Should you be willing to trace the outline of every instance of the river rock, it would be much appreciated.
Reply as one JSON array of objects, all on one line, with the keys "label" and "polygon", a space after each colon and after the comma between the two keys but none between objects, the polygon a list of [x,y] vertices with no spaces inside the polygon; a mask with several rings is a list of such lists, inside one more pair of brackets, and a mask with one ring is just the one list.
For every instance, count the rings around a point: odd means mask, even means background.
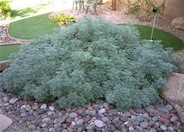
[{"label": "river rock", "polygon": [[103,122],[100,120],[95,120],[94,122],[95,126],[99,127],[103,127]]},{"label": "river rock", "polygon": [[137,120],[141,122],[144,121],[144,117],[142,115],[138,115],[137,118]]},{"label": "river rock", "polygon": [[148,122],[141,122],[140,126],[143,128],[147,128],[148,124]]},{"label": "river rock", "polygon": [[47,104],[42,104],[40,108],[41,109],[46,109],[47,108]]},{"label": "river rock", "polygon": [[105,113],[107,111],[103,108],[99,110],[98,113],[101,114]]},{"label": "river rock", "polygon": [[172,116],[174,117],[171,117],[170,121],[173,122],[177,121],[178,119],[178,117],[176,116]]},{"label": "river rock", "polygon": [[74,113],[70,113],[69,116],[71,118],[76,118],[78,116],[77,113],[73,112]]},{"label": "river rock", "polygon": [[168,128],[164,125],[161,125],[160,128],[164,131],[168,130],[166,129]]},{"label": "river rock", "polygon": [[9,100],[10,105],[11,104],[15,104],[18,100],[18,98],[13,98]]}]

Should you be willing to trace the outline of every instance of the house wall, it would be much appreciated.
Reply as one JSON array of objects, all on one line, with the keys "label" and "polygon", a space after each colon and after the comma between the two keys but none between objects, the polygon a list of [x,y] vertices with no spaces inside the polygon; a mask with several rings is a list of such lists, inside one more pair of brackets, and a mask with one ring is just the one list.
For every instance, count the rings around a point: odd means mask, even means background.
[{"label": "house wall", "polygon": [[[163,3],[165,1],[165,8],[163,14],[165,16],[170,18],[183,17],[184,17],[184,0],[160,0],[156,0],[157,4],[159,5]],[[110,3],[112,3],[112,0],[103,0],[106,1]],[[127,0],[120,0],[124,3],[127,3]],[[124,6],[122,3],[120,6],[121,9],[125,7]]]},{"label": "house wall", "polygon": [[171,18],[182,17],[184,17],[184,0],[166,0],[165,3],[164,15]]}]

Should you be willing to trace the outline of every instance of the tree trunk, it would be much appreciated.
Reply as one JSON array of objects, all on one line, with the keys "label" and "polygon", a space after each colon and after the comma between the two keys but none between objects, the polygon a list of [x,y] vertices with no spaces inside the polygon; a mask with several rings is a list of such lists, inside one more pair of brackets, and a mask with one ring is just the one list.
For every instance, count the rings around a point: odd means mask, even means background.
[{"label": "tree trunk", "polygon": [[112,0],[112,10],[116,10],[116,1],[118,0]]}]

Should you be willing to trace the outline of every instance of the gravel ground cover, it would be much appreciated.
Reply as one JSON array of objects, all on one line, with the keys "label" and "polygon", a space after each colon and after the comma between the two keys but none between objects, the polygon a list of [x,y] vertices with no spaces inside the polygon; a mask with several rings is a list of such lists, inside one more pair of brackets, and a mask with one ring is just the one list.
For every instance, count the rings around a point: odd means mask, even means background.
[{"label": "gravel ground cover", "polygon": [[126,110],[118,110],[112,105],[106,102],[101,100],[97,102],[89,104],[83,107],[77,107],[65,109],[59,109],[55,104],[51,104],[37,103],[33,101],[23,100],[18,98],[14,95],[10,94],[6,94],[1,88],[0,101],[1,110],[5,113],[12,119],[16,122],[18,127],[21,128],[21,131],[48,132],[79,132],[83,131],[92,132],[101,131],[105,132],[112,131],[121,132],[121,131],[125,132],[129,131],[136,132],[146,132],[150,131],[155,132],[169,131],[172,132],[176,131],[178,132],[182,132],[182,126],[176,111],[172,108],[174,107],[168,103],[167,103],[160,99],[157,103],[148,106],[143,108],[138,108],[134,109],[134,108]]}]

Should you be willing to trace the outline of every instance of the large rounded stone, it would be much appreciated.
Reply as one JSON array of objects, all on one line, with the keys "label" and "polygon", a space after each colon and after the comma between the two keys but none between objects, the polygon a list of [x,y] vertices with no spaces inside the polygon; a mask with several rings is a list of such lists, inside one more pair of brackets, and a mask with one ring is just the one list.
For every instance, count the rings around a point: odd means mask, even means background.
[{"label": "large rounded stone", "polygon": [[184,74],[176,73],[172,73],[169,78],[167,84],[166,88],[163,94],[166,98],[174,102],[180,103],[184,103]]},{"label": "large rounded stone", "polygon": [[184,17],[179,17],[174,19],[173,18],[172,25],[176,28],[184,30]]}]

